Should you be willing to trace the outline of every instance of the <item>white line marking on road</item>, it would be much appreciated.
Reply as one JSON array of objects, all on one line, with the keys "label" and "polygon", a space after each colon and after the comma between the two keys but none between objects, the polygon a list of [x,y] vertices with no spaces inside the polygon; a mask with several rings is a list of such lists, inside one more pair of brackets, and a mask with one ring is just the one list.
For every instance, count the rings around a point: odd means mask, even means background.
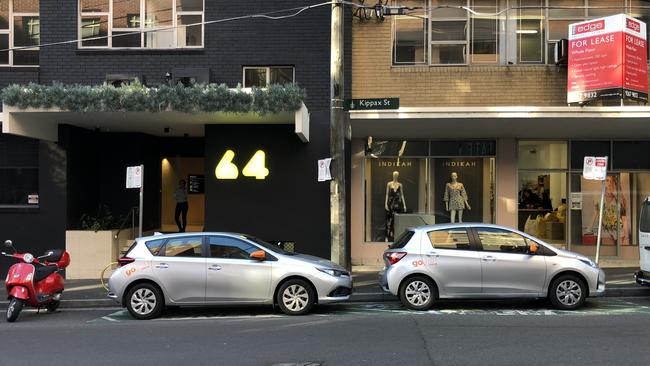
[{"label": "white line marking on road", "polygon": [[102,319],[113,322],[119,322],[118,320],[111,318],[107,316],[103,316],[105,317],[102,317]]}]

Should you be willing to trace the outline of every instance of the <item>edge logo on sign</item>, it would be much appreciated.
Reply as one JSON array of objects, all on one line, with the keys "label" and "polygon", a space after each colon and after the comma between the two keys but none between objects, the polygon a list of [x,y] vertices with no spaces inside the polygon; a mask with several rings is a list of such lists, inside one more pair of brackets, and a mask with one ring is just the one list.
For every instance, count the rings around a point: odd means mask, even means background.
[{"label": "edge logo on sign", "polygon": [[[266,178],[269,174],[269,170],[265,165],[265,152],[262,150],[257,150],[242,170],[242,175],[246,177],[254,177],[255,179],[262,180]],[[215,169],[215,175],[218,180],[236,180],[239,176],[239,168],[232,162],[235,157],[235,152],[231,150],[227,150],[220,160]]]},{"label": "edge logo on sign", "polygon": [[648,101],[647,45],[646,24],[623,14],[619,14],[598,19],[586,21],[569,25],[569,42],[567,92],[567,103],[583,103],[606,97],[626,98],[641,101]]}]

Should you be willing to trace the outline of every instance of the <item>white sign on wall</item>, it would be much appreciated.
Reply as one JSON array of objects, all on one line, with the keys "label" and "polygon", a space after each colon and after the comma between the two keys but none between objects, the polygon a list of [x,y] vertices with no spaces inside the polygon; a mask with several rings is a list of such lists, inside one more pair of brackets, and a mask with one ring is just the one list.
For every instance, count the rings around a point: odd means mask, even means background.
[{"label": "white sign on wall", "polygon": [[608,157],[601,157],[585,156],[584,160],[583,171],[583,178],[590,180],[599,180],[601,181],[606,179],[607,173]]},{"label": "white sign on wall", "polygon": [[318,182],[329,181],[327,180],[332,180],[330,168],[332,158],[325,158],[327,159],[322,159],[318,160]]},{"label": "white sign on wall", "polygon": [[127,167],[126,176],[126,189],[135,188],[141,188],[142,184],[142,166],[133,166],[131,167]]}]

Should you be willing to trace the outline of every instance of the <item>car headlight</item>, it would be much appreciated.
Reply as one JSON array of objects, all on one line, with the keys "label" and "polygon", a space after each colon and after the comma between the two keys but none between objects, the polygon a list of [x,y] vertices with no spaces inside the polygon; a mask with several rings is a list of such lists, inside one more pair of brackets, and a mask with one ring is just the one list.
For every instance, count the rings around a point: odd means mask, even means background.
[{"label": "car headlight", "polygon": [[345,274],[347,274],[348,273],[340,270],[329,268],[321,268],[317,267],[316,269],[322,272],[330,275],[335,277],[339,277]]},{"label": "car headlight", "polygon": [[596,268],[598,267],[596,263],[593,261],[587,258],[578,258],[578,260],[594,268]]},{"label": "car headlight", "polygon": [[25,263],[32,263],[34,259],[34,256],[31,254],[27,253],[23,255],[23,259]]}]

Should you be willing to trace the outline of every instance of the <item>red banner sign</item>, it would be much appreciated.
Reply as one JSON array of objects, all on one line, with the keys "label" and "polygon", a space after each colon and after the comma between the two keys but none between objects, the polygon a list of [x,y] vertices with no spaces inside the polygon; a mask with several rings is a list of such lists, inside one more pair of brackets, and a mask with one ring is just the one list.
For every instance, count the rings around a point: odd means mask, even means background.
[{"label": "red banner sign", "polygon": [[623,14],[598,19],[577,23],[569,25],[569,55],[567,97],[567,103],[582,103],[605,97],[619,97],[644,101],[648,100],[647,51],[646,24]]}]

